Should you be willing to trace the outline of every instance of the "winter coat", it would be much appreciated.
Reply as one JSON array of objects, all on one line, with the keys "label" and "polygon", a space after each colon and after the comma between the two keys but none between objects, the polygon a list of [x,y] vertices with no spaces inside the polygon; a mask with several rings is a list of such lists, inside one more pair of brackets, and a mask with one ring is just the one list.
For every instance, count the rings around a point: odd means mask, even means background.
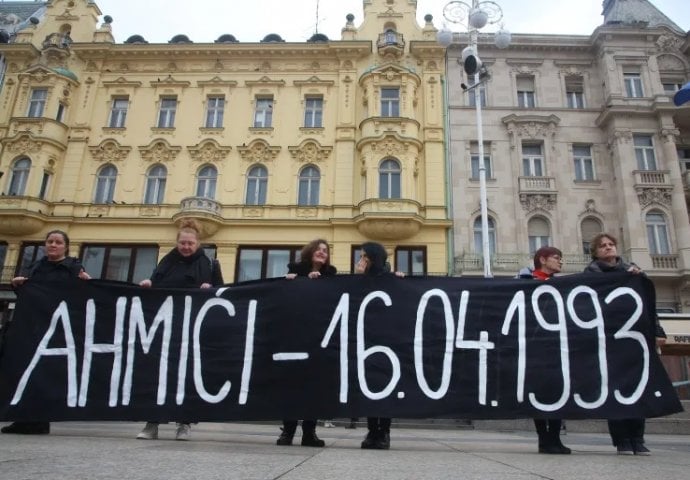
[{"label": "winter coat", "polygon": [[[312,271],[312,267],[311,262],[292,262],[288,264],[288,273],[292,273],[301,276],[307,276]],[[322,276],[332,276],[337,274],[337,268],[331,265],[323,265],[319,271]]]},{"label": "winter coat", "polygon": [[63,281],[72,278],[78,278],[79,274],[84,268],[78,258],[68,256],[57,262],[48,261],[48,257],[45,256],[34,263],[29,267],[28,278],[46,281]]},{"label": "winter coat", "polygon": [[201,248],[191,255],[187,257],[182,256],[176,248],[163,257],[154,271],[150,278],[153,287],[182,288],[199,288],[203,283],[207,283],[213,286],[219,286],[223,284],[223,279],[219,261],[209,259]]}]

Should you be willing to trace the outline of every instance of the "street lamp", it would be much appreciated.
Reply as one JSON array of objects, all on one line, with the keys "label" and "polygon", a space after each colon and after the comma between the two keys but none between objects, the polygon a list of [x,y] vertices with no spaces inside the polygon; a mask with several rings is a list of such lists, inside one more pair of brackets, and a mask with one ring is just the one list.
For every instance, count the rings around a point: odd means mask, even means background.
[{"label": "street lamp", "polygon": [[[461,24],[466,27],[469,37],[469,45],[462,50],[461,57],[464,70],[469,77],[474,76],[474,83],[470,86],[462,85],[463,90],[467,91],[471,90],[475,100],[479,165],[480,202],[482,233],[482,252],[484,277],[492,277],[491,267],[489,230],[486,183],[486,168],[484,158],[483,133],[480,86],[489,78],[488,71],[484,66],[478,54],[478,38],[479,30],[488,24],[496,24],[502,19],[503,14],[499,5],[492,1],[486,1],[472,0],[471,4],[461,1],[452,1],[446,4],[443,11],[444,18],[453,24]],[[494,42],[497,48],[507,48],[511,40],[511,34],[502,27],[494,35]],[[453,40],[453,33],[445,27],[437,33],[437,41],[445,47],[450,46]]]}]

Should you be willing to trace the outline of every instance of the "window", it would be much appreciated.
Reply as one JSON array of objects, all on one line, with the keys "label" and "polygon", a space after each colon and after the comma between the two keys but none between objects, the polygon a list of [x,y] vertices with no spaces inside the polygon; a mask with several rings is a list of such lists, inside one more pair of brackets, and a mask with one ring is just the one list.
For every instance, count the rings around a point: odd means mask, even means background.
[{"label": "window", "polygon": [[582,253],[586,255],[590,255],[590,241],[598,234],[603,232],[603,228],[601,222],[597,219],[592,217],[588,217],[582,220],[581,226],[582,246]]},{"label": "window", "polygon": [[12,276],[9,270],[10,269],[6,269],[4,264],[5,262],[7,250],[8,247],[6,243],[0,241],[0,284],[6,284],[10,282]]},{"label": "window", "polygon": [[201,167],[197,174],[197,181],[196,196],[212,199],[215,199],[215,194],[217,179],[217,171],[215,167],[211,165]]},{"label": "window", "polygon": [[177,103],[177,97],[161,97],[160,102],[160,107],[157,126],[159,128],[174,128]]},{"label": "window", "polygon": [[548,221],[541,217],[534,217],[528,221],[528,232],[529,252],[531,256],[540,248],[544,246],[548,246],[551,244],[550,233],[550,227]]},{"label": "window", "polygon": [[36,261],[41,259],[45,254],[45,248],[43,243],[23,243],[21,249],[18,263],[15,274],[17,276],[28,276],[32,264]]},{"label": "window", "polygon": [[566,95],[568,108],[575,109],[581,109],[585,108],[584,97],[583,77],[568,77],[566,80]]},{"label": "window", "polygon": [[637,166],[638,170],[657,170],[657,167],[652,137],[651,135],[643,135],[635,134],[633,137],[634,148],[637,161]]},{"label": "window", "polygon": [[266,168],[262,166],[255,166],[250,169],[247,176],[246,205],[263,205],[266,203],[267,183],[268,177]]},{"label": "window", "polygon": [[42,117],[44,112],[46,103],[48,90],[46,89],[33,89],[31,93],[31,97],[29,103],[29,107],[27,115],[29,117]]},{"label": "window", "polygon": [[29,176],[31,167],[31,160],[27,158],[21,158],[15,162],[10,172],[11,176],[9,182],[8,195],[25,195]]},{"label": "window", "polygon": [[386,199],[397,199],[401,198],[401,194],[400,179],[401,171],[399,163],[395,160],[388,159],[382,162],[379,169],[379,198]]},{"label": "window", "polygon": [[355,268],[360,259],[361,255],[361,245],[352,245],[351,248],[351,268],[350,273],[352,274],[356,273]]},{"label": "window", "polygon": [[144,204],[161,204],[163,201],[167,175],[167,170],[165,166],[159,164],[153,166],[148,170],[146,178],[146,183],[144,199]]},{"label": "window", "polygon": [[323,97],[305,97],[305,110],[304,127],[313,128],[319,128],[323,127]]},{"label": "window", "polygon": [[678,146],[677,149],[678,157],[682,171],[690,171],[690,146]]},{"label": "window", "polygon": [[518,106],[522,108],[533,108],[536,106],[535,97],[534,77],[530,76],[521,76],[516,78],[518,103]]},{"label": "window", "polygon": [[626,96],[630,98],[639,98],[644,96],[642,85],[642,81],[639,73],[635,72],[631,72],[623,74],[626,93]]},{"label": "window", "polygon": [[319,204],[320,171],[316,167],[312,166],[307,166],[301,170],[299,176],[298,201],[298,205],[303,206],[314,206]]},{"label": "window", "polygon": [[244,281],[271,278],[282,277],[287,274],[288,270],[287,266],[289,262],[297,261],[298,255],[302,247],[263,246],[261,247],[244,247],[240,246],[236,268],[235,281],[240,282]]},{"label": "window", "polygon": [[[479,154],[479,146],[478,142],[471,142],[470,148],[471,154],[471,180],[479,180],[480,174],[479,167],[480,169]],[[485,178],[493,178],[493,175],[491,161],[491,156],[486,153],[490,151],[490,143],[484,143],[483,149],[484,151],[484,156]]]},{"label": "window", "polygon": [[60,102],[58,106],[58,108],[56,116],[56,121],[63,123],[64,118],[66,113],[67,105],[61,102]]},{"label": "window", "polygon": [[[477,217],[474,222],[473,227],[474,253],[483,253],[482,221],[481,217]],[[488,224],[489,244],[490,254],[494,255],[496,252],[496,236],[495,223],[493,217],[488,217]]]},{"label": "window", "polygon": [[666,80],[662,79],[662,85],[665,93],[672,96],[673,95],[679,90],[682,88],[682,82],[675,82],[670,80]]},{"label": "window", "polygon": [[83,248],[83,252],[81,260],[85,270],[92,278],[112,280],[134,283],[138,283],[142,280],[149,279],[157,264],[158,247],[154,245],[138,246],[108,245],[88,245]]},{"label": "window", "polygon": [[646,224],[649,248],[650,254],[670,254],[670,246],[668,234],[668,230],[664,214],[660,212],[653,211],[646,214]]},{"label": "window", "polygon": [[595,176],[594,173],[594,167],[591,152],[591,146],[587,145],[574,146],[573,147],[573,154],[575,174],[575,181],[593,181]]},{"label": "window", "polygon": [[400,99],[399,88],[381,88],[381,116],[386,117],[399,117],[399,107]]},{"label": "window", "polygon": [[102,167],[97,174],[96,181],[96,189],[94,199],[94,203],[98,204],[113,203],[114,192],[117,175],[117,169],[112,165],[107,165]]},{"label": "window", "polygon": [[272,124],[273,98],[257,98],[256,102],[254,120],[254,128],[271,128]]},{"label": "window", "polygon": [[[480,101],[480,106],[485,108],[487,104],[486,93],[486,83],[480,83],[479,86],[475,87],[467,92],[468,96],[468,102],[469,106],[476,107],[476,102],[475,91],[479,91]],[[470,86],[474,85],[474,76],[469,76],[471,77],[469,80]]]},{"label": "window", "polygon": [[223,128],[223,121],[225,98],[219,96],[217,97],[209,97],[207,100],[207,110],[205,128]]},{"label": "window", "polygon": [[129,102],[128,98],[114,98],[112,101],[109,121],[107,125],[111,128],[124,128],[128,109]]},{"label": "window", "polygon": [[43,200],[44,199],[46,198],[47,192],[50,186],[51,181],[52,177],[52,173],[47,171],[44,171],[39,192],[39,198]]},{"label": "window", "polygon": [[426,247],[397,247],[395,253],[396,263],[395,270],[400,271],[408,275],[423,275],[427,273],[426,256]]},{"label": "window", "polygon": [[542,144],[522,144],[522,150],[523,176],[535,176],[539,177],[544,176],[544,159],[542,151]]}]

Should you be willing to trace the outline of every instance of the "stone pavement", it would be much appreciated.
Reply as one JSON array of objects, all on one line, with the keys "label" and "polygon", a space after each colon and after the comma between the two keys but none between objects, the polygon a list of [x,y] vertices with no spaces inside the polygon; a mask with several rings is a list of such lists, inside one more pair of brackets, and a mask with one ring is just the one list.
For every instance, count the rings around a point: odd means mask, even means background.
[{"label": "stone pavement", "polygon": [[293,447],[279,447],[274,444],[279,432],[278,422],[274,425],[243,423],[203,423],[192,427],[192,441],[174,441],[175,424],[161,425],[159,441],[134,440],[144,423],[104,422],[53,422],[51,435],[35,436],[0,434],[0,480],[50,479],[187,480],[206,479],[237,480],[385,480],[502,479],[607,480],[611,479],[690,480],[690,436],[649,434],[646,443],[652,450],[652,457],[618,456],[609,442],[608,435],[592,433],[568,433],[562,440],[574,450],[572,455],[537,455],[535,433],[528,431],[497,432],[466,429],[413,429],[392,427],[390,451],[360,450],[359,445],[367,429],[319,428],[316,433],[327,442],[326,448],[299,447],[299,431]]}]

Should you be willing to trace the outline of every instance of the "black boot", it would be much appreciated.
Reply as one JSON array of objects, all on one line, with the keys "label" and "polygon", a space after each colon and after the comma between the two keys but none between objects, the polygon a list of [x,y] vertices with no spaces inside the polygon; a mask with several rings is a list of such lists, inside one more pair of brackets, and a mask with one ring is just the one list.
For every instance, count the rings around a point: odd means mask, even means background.
[{"label": "black boot", "polygon": [[364,440],[362,441],[361,446],[362,449],[377,449],[377,445],[379,441],[379,431],[370,429],[367,434]]},{"label": "black boot", "polygon": [[325,442],[317,437],[315,431],[303,431],[301,442],[301,446],[318,447],[325,447]]},{"label": "black boot", "polygon": [[567,447],[561,442],[560,435],[560,428],[549,432],[551,439],[551,448],[556,451],[551,453],[562,454],[571,454],[571,449]]},{"label": "black boot", "polygon": [[382,431],[379,436],[379,437],[376,448],[381,449],[387,450],[390,449],[390,433],[387,431]]},{"label": "black boot", "polygon": [[0,432],[4,433],[17,434],[50,434],[50,422],[15,422],[11,424],[0,429]]}]

